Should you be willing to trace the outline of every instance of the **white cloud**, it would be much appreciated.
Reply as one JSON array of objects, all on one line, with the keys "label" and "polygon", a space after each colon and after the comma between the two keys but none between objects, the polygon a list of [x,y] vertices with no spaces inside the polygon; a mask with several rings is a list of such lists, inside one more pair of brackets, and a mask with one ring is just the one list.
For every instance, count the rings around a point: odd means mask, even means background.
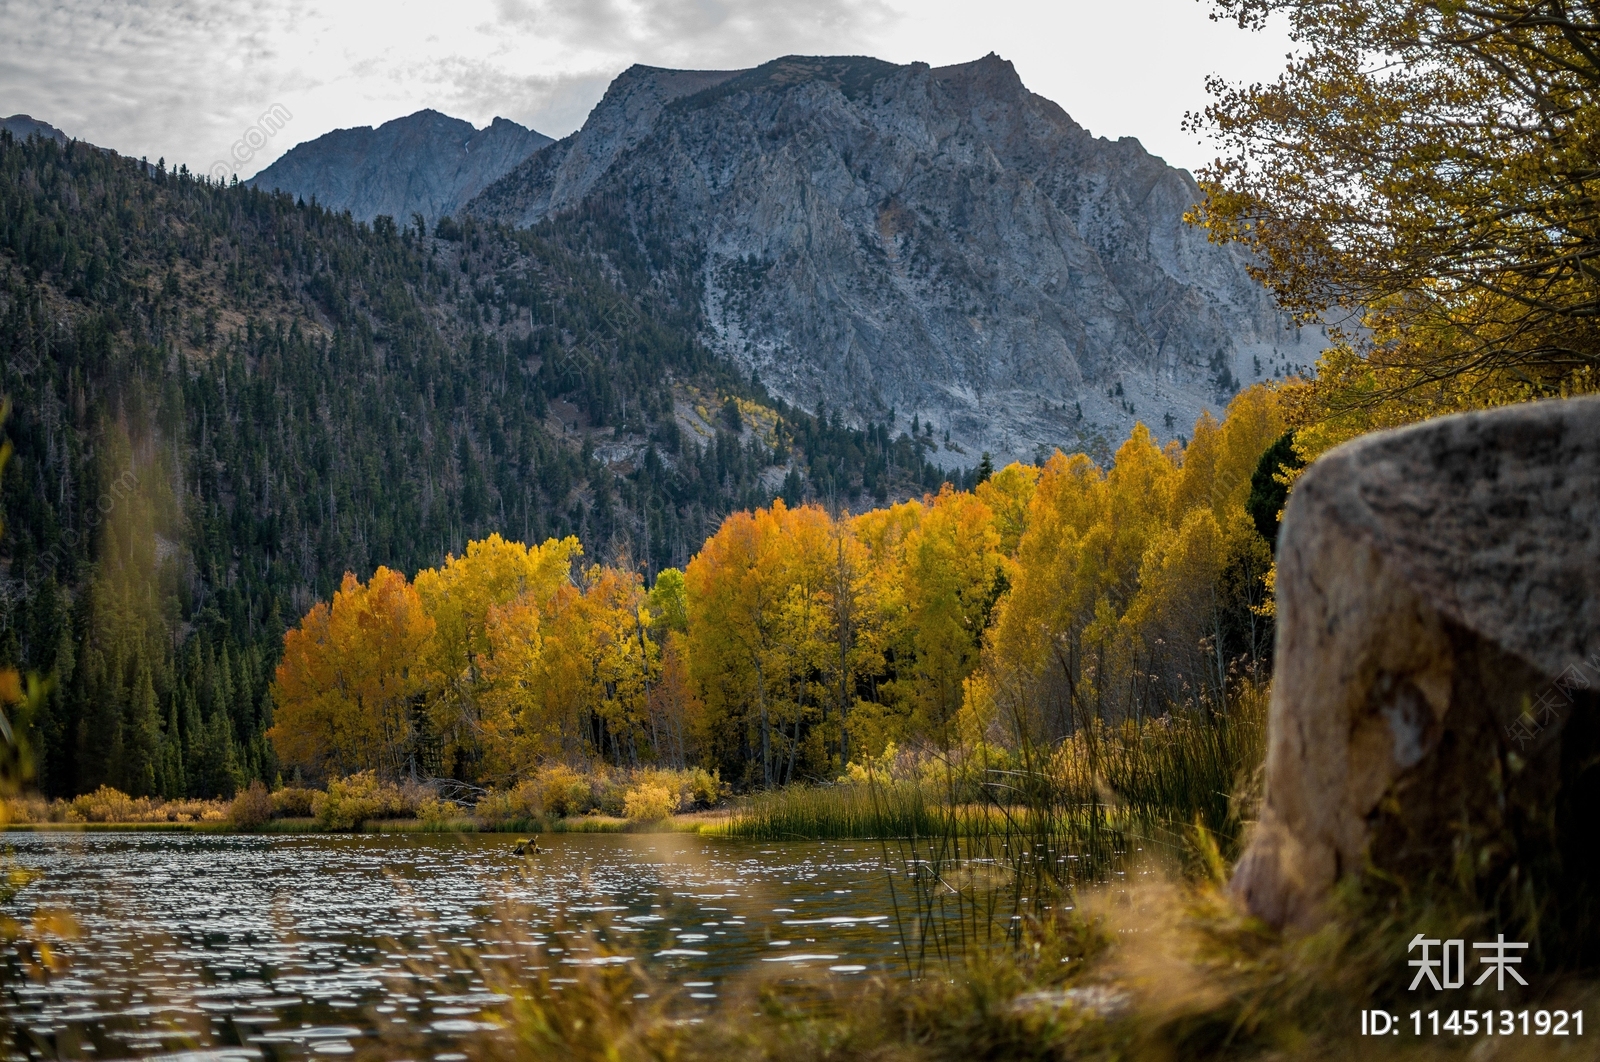
[{"label": "white cloud", "polygon": [[1134,135],[1177,164],[1193,165],[1205,156],[1177,127],[1184,111],[1203,106],[1202,77],[1213,70],[1244,79],[1271,76],[1282,64],[1283,40],[1210,24],[1199,0],[1148,0],[1143,6],[1003,0],[816,0],[478,0],[312,3],[305,0],[272,0],[243,6],[187,0],[0,0],[0,113],[28,112],[76,136],[135,155],[160,156],[208,171],[275,105],[294,117],[236,169],[248,176],[297,143],[336,128],[376,124],[428,106],[482,125],[499,114],[559,137],[577,127],[614,75],[634,62],[673,67],[739,69],[790,53],[871,54],[895,61],[961,62],[995,51],[1015,62],[1025,82],[1102,136]]}]

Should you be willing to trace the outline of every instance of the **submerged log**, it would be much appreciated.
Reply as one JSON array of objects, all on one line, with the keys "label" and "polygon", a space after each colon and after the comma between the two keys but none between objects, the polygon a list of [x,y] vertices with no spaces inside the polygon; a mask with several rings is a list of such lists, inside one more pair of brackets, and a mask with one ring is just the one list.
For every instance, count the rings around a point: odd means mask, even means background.
[{"label": "submerged log", "polygon": [[1309,928],[1321,922],[1331,888],[1344,876],[1378,868],[1391,880],[1464,889],[1500,924],[1544,922],[1571,954],[1600,955],[1600,637],[1600,397],[1526,404],[1451,417],[1363,437],[1323,455],[1299,480],[1286,507],[1277,557],[1278,622],[1262,815],[1233,879],[1232,890],[1250,911],[1274,925]]}]

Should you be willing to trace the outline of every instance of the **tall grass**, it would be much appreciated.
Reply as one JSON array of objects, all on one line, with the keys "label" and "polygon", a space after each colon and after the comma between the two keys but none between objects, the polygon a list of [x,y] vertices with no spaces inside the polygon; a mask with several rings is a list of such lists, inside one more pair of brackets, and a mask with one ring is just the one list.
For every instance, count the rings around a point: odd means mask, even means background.
[{"label": "tall grass", "polygon": [[737,806],[723,831],[727,836],[767,841],[908,838],[942,833],[950,827],[950,808],[942,805],[923,782],[912,780],[869,784],[843,784],[828,786],[796,786],[754,794]]},{"label": "tall grass", "polygon": [[954,757],[936,758],[914,779],[869,774],[867,781],[821,786],[797,786],[754,794],[736,806],[724,831],[727,836],[764,840],[907,839],[953,835],[968,839],[1036,835],[1076,842],[1106,828],[1170,829],[1180,832],[1197,824],[1232,846],[1253,806],[1251,795],[1264,753],[1266,691],[1244,686],[1225,711],[1193,710],[1120,726],[1097,723],[1053,747],[1027,743],[1012,749],[983,748]]},{"label": "tall grass", "polygon": [[1021,923],[1086,884],[1100,882],[1129,867],[1133,852],[1164,853],[1190,863],[1234,856],[1253,808],[1265,746],[1266,689],[1246,684],[1237,689],[1225,710],[1194,709],[1139,723],[1095,724],[1054,745],[1023,741],[1009,748],[987,746],[931,759],[912,778],[873,773],[853,784],[792,788],[749,796],[724,827],[726,835],[762,840],[877,839],[894,870],[889,879],[909,966],[917,973],[998,935],[1015,939]]}]

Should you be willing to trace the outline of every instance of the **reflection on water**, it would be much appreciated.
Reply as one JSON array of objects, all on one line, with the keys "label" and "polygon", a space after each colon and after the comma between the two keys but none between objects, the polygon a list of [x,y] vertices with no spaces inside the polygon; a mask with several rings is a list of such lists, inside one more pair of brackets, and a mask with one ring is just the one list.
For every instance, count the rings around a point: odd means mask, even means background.
[{"label": "reflection on water", "polygon": [[809,976],[853,977],[894,964],[901,951],[881,851],[874,843],[753,844],[680,835],[559,835],[550,853],[526,862],[512,855],[513,838],[504,835],[200,836],[177,834],[11,834],[16,862],[41,872],[17,903],[69,908],[84,932],[61,948],[68,965],[45,984],[22,982],[0,1005],[0,1015],[12,1028],[11,1058],[182,1056],[195,1061],[350,1053],[379,1034],[407,1040],[420,1058],[453,1059],[461,1037],[484,1030],[502,998],[486,988],[481,969],[548,970],[558,984],[578,966],[634,961],[644,964],[666,990],[709,1003],[741,971],[806,970]]}]

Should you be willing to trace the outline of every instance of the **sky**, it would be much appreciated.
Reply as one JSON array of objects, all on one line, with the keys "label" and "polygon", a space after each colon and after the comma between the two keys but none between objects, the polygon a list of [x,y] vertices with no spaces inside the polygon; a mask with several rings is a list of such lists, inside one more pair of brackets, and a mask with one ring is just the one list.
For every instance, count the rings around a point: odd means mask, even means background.
[{"label": "sky", "polygon": [[1132,136],[1172,164],[1195,170],[1216,152],[1180,127],[1186,112],[1203,109],[1208,74],[1242,82],[1271,79],[1283,68],[1290,43],[1276,28],[1254,33],[1210,18],[1210,0],[808,0],[389,0],[385,2],[268,0],[229,4],[188,0],[0,0],[0,116],[24,112],[93,143],[204,172],[252,175],[295,145],[337,128],[373,125],[429,107],[482,126],[501,115],[558,138],[579,127],[612,78],[633,63],[682,68],[741,69],[787,54],[865,54],[900,63],[953,64],[994,52],[1013,62],[1027,87],[1054,101],[1097,136]]}]

